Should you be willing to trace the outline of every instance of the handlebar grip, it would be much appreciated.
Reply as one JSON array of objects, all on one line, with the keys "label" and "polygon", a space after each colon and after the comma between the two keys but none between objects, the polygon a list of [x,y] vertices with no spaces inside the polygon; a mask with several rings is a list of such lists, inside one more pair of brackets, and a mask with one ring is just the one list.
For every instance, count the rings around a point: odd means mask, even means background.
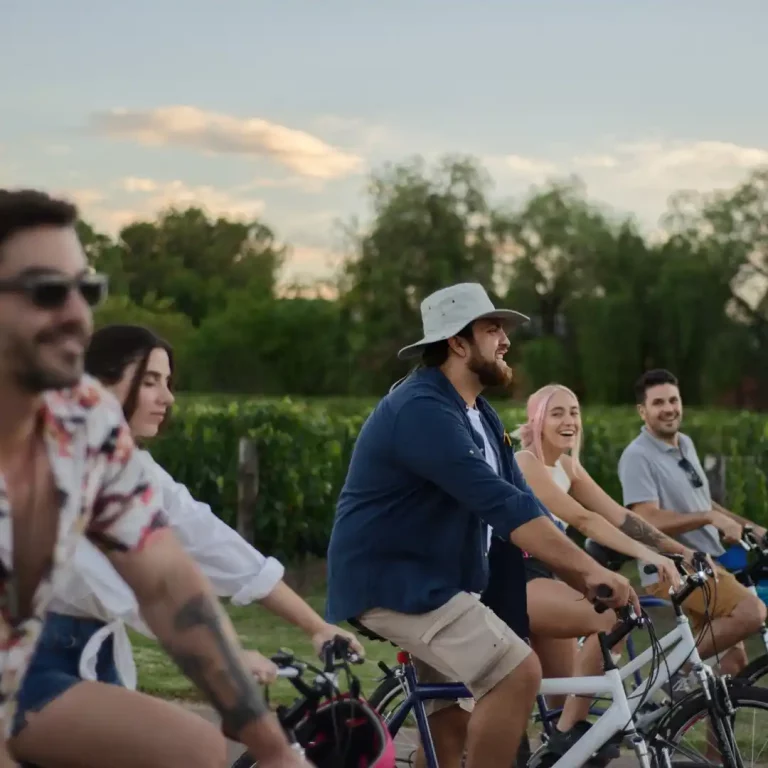
[{"label": "handlebar grip", "polygon": [[694,567],[698,570],[702,570],[709,574],[713,572],[707,558],[706,554],[698,551],[694,551],[693,563]]},{"label": "handlebar grip", "polygon": [[331,641],[327,641],[323,644],[321,652],[321,658],[324,664],[324,668],[326,672],[330,672],[334,670],[336,660],[343,660],[349,663],[359,663],[362,661],[356,652],[352,651],[350,645],[350,641],[344,637],[337,635]]},{"label": "handlebar grip", "polygon": [[601,614],[608,610],[608,606],[599,601],[602,599],[610,599],[613,595],[613,590],[608,585],[600,584],[595,590],[594,608],[597,613]]}]

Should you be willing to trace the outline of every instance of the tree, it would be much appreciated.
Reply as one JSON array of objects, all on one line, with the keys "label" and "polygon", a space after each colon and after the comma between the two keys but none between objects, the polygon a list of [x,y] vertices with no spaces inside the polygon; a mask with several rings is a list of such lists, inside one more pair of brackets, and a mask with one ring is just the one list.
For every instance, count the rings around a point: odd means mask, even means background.
[{"label": "tree", "polygon": [[290,394],[300,396],[330,395],[344,392],[348,375],[348,361],[345,355],[345,335],[337,302],[323,299],[275,299],[260,297],[247,291],[232,293],[226,309],[205,319],[196,334],[189,356],[192,369],[189,373],[192,388],[199,391],[252,392],[271,395]]},{"label": "tree", "polygon": [[733,343],[728,349],[732,368],[738,367],[733,358],[735,348],[743,350],[740,375],[742,384],[752,378],[752,386],[764,392],[768,389],[768,167],[754,170],[736,189],[702,194],[688,192],[679,194],[672,201],[665,221],[676,239],[688,242],[708,254],[708,263],[718,268],[730,291],[728,314],[733,326],[728,332]]},{"label": "tree", "polygon": [[119,235],[123,254],[122,262],[128,278],[127,292],[133,301],[138,303],[151,292],[160,298],[170,298],[178,310],[187,315],[196,327],[209,313],[224,309],[230,292],[247,286],[254,295],[268,297],[274,294],[277,272],[282,262],[285,248],[277,245],[272,231],[260,222],[236,222],[221,218],[212,221],[198,208],[183,210],[170,209],[160,214],[156,222],[138,222],[125,227]]},{"label": "tree", "polygon": [[495,216],[486,199],[490,183],[488,176],[472,159],[445,156],[430,173],[422,159],[385,168],[371,177],[369,188],[374,217],[372,225],[363,234],[352,234],[353,252],[344,265],[340,286],[340,298],[344,317],[350,328],[350,342],[356,363],[353,387],[369,391],[385,391],[404,368],[396,359],[397,349],[419,336],[421,329],[420,302],[430,293],[449,284],[468,280],[481,282],[492,294],[495,268]]}]

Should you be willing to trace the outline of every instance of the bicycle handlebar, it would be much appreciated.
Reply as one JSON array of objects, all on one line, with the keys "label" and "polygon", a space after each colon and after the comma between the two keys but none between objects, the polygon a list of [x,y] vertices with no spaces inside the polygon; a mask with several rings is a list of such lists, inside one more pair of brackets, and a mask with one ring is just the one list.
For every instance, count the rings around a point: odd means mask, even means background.
[{"label": "bicycle handlebar", "polygon": [[[325,697],[333,696],[337,690],[336,683],[336,674],[339,670],[347,668],[349,664],[362,664],[364,660],[356,653],[350,650],[349,641],[345,638],[336,635],[333,641],[325,643],[320,654],[323,665],[322,670],[296,658],[290,650],[282,649],[271,657],[271,661],[278,666],[278,678],[288,679],[301,695],[290,707],[282,705],[277,708],[276,714],[281,725],[291,739],[295,741],[292,732],[308,713],[312,712]],[[307,669],[317,673],[312,684],[306,682],[301,678]],[[357,679],[351,674],[350,687],[360,686]],[[235,737],[225,732],[230,739]]]},{"label": "bicycle handlebar", "polygon": [[[691,564],[695,570],[690,574],[685,568],[685,558],[679,554],[672,554],[664,555],[674,562],[680,574],[683,578],[683,584],[677,591],[669,593],[672,603],[679,606],[696,589],[703,585],[708,578],[714,576],[714,572],[711,567],[705,554],[697,551],[694,556]],[[645,574],[650,575],[658,572],[658,568],[652,564],[647,564],[642,567]]]}]

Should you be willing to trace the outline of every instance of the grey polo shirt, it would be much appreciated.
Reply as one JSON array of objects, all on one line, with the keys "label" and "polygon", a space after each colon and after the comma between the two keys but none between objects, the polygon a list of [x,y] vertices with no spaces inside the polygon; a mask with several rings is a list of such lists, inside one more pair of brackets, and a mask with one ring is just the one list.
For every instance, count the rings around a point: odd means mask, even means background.
[{"label": "grey polo shirt", "polygon": [[[624,449],[619,462],[618,470],[623,492],[623,506],[646,502],[653,502],[663,509],[683,514],[709,512],[712,508],[712,501],[706,475],[698,457],[692,440],[686,435],[679,433],[678,448],[654,437],[643,425],[640,434]],[[720,543],[718,531],[714,526],[709,525],[677,536],[677,540],[689,548],[705,552],[715,557],[722,555],[725,551]],[[697,488],[679,463],[684,458],[688,460],[703,483]],[[643,584],[651,583],[656,579],[644,577],[640,571]]]}]

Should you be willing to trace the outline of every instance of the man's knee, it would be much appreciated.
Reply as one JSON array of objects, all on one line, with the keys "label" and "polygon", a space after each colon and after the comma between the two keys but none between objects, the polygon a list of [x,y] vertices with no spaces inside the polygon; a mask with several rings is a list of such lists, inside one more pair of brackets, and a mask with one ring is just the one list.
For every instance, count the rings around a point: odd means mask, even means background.
[{"label": "man's knee", "polygon": [[747,598],[740,602],[732,616],[738,620],[743,627],[745,637],[752,634],[759,632],[765,623],[766,619],[766,605],[761,599],[754,595],[750,594]]},{"label": "man's knee", "polygon": [[542,678],[542,669],[540,661],[537,655],[531,652],[499,681],[490,692],[496,691],[497,695],[508,696],[513,696],[518,699],[522,696],[532,701],[535,697],[539,690]]},{"label": "man's knee", "polygon": [[428,715],[428,720],[431,734],[435,743],[439,741],[445,744],[457,744],[463,747],[466,736],[466,732],[470,717],[470,713],[457,704],[455,704],[435,711]]}]

